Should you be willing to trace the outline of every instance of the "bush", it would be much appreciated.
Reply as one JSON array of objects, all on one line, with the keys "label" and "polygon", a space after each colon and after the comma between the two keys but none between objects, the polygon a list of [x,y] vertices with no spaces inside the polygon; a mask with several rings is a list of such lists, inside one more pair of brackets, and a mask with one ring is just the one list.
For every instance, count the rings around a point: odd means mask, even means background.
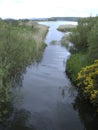
[{"label": "bush", "polygon": [[[89,17],[91,18],[87,18],[79,19],[77,28],[71,33],[70,38],[71,42],[73,42],[74,43],[76,48],[77,48],[77,52],[74,52],[77,54],[72,54],[72,55],[68,61],[67,66],[67,72],[69,73],[70,77],[74,83],[78,86],[79,95],[90,101],[93,106],[97,108],[97,112],[98,110],[98,75],[98,27],[98,17]],[[95,62],[93,61],[96,60]]]},{"label": "bush", "polygon": [[93,61],[97,59],[98,59],[98,22],[97,20],[94,26],[93,26],[88,38],[88,44],[89,42],[88,46],[89,44],[88,48],[89,52],[89,56],[91,59]]},{"label": "bush", "polygon": [[96,60],[92,65],[84,67],[78,74],[77,81],[77,86],[80,93],[82,93],[82,95],[84,98],[89,100],[97,109],[98,112],[98,60]]},{"label": "bush", "polygon": [[74,43],[76,47],[79,51],[84,51],[88,49],[88,43],[89,45],[88,40],[89,34],[92,28],[95,24],[98,19],[97,17],[93,18],[95,17],[91,17],[87,18],[82,18],[78,20],[78,24],[76,29],[74,29],[72,34],[70,36],[70,41]]}]

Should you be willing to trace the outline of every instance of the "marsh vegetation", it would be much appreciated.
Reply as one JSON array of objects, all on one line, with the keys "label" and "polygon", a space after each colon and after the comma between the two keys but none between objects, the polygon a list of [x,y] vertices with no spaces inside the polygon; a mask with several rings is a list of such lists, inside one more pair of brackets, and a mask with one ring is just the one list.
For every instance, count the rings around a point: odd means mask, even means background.
[{"label": "marsh vegetation", "polygon": [[67,25],[60,25],[57,29],[58,31],[65,32],[69,32],[73,31],[76,27],[76,25],[69,24]]},{"label": "marsh vegetation", "polygon": [[49,28],[43,25],[40,25],[31,21],[19,20],[9,20],[11,19],[3,20],[1,18],[0,23],[0,121],[4,120],[3,119],[9,112],[8,103],[9,105],[11,101],[13,96],[12,97],[11,89],[13,82],[16,76],[24,70],[26,66],[30,64],[35,61],[39,61],[42,55],[43,50],[45,46],[44,39],[47,33],[48,29]]}]

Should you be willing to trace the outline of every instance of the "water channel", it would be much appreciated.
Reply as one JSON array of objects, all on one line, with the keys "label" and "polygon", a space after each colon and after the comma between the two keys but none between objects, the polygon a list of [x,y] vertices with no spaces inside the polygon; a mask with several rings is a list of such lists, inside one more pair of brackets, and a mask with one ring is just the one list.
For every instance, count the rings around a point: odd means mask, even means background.
[{"label": "water channel", "polygon": [[[39,24],[44,24],[50,26],[49,31],[46,37],[45,41],[47,45],[43,54],[43,58],[39,64],[36,63],[31,65],[26,68],[26,72],[23,75],[22,83],[22,87],[17,87],[16,91],[16,95],[20,95],[20,99],[23,99],[14,104],[17,111],[13,114],[12,118],[13,122],[11,124],[10,122],[9,130],[85,130],[84,126],[80,119],[78,111],[75,110],[74,105],[73,105],[77,94],[75,89],[72,85],[65,72],[65,68],[66,62],[70,55],[69,51],[64,47],[61,46],[60,41],[64,33],[62,33],[56,30],[57,27],[62,24],[69,24],[69,22],[42,22]],[[52,41],[55,40],[57,44],[53,45],[51,44],[51,40]]]}]

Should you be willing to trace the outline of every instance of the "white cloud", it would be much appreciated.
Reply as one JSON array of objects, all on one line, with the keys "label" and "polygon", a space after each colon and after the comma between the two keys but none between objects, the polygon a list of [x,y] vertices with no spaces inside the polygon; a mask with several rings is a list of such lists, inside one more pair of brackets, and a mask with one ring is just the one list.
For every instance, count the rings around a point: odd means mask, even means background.
[{"label": "white cloud", "polygon": [[88,16],[92,13],[94,15],[98,14],[97,5],[98,7],[98,2],[95,0],[89,0],[91,1],[85,0],[0,0],[0,17],[5,18],[27,18],[40,17],[44,17],[61,16]]}]

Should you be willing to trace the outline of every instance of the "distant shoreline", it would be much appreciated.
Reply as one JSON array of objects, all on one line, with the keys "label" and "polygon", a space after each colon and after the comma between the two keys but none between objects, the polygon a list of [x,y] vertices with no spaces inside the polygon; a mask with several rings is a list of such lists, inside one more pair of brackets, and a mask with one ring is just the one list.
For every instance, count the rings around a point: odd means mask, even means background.
[{"label": "distant shoreline", "polygon": [[[79,21],[77,20],[81,18],[79,17],[52,17],[48,18],[25,18],[21,19],[7,18],[2,20],[19,20],[30,21],[28,20],[33,21]],[[1,19],[2,19],[2,18],[1,17]]]}]

